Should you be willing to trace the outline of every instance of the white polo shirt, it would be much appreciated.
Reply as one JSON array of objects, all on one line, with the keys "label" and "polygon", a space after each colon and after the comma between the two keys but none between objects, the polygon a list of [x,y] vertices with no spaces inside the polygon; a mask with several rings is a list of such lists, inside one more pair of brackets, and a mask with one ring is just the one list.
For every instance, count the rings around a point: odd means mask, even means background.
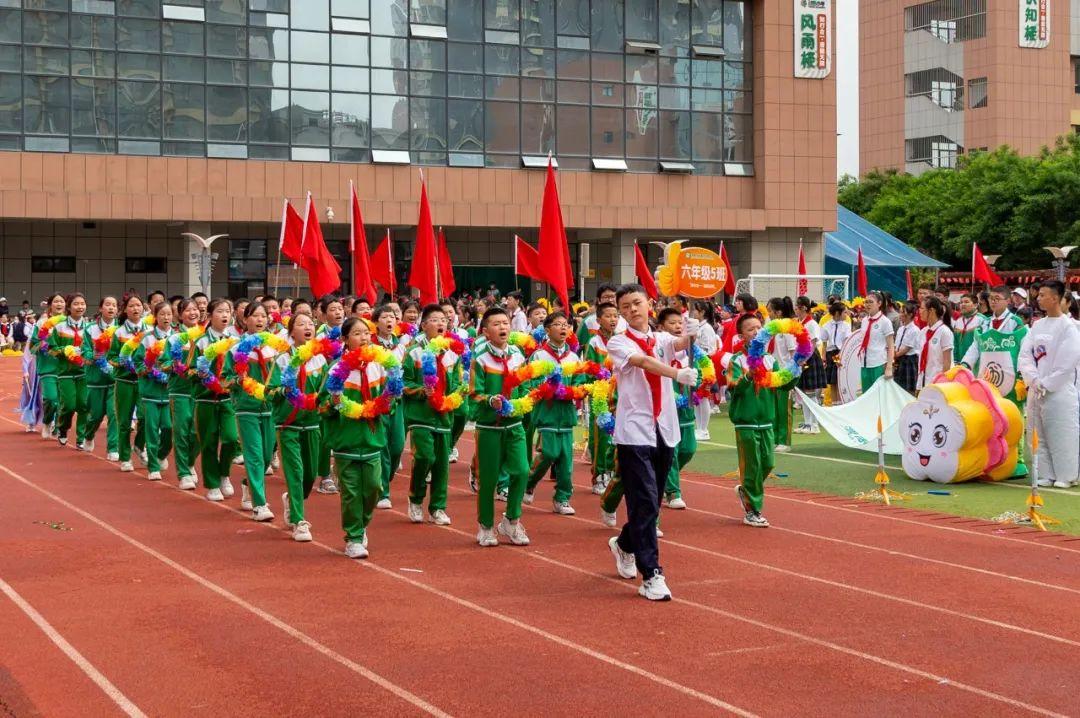
[{"label": "white polo shirt", "polygon": [[512,331],[527,332],[529,328],[528,321],[525,312],[520,308],[516,309],[510,318],[511,328]]},{"label": "white polo shirt", "polygon": [[871,325],[869,317],[863,320],[863,330],[869,326],[870,337],[863,363],[864,367],[872,368],[884,365],[887,360],[887,337],[894,335],[894,329],[890,320],[883,314],[879,312]]},{"label": "white polo shirt", "polygon": [[672,379],[660,377],[661,408],[658,419],[654,421],[651,390],[643,369],[633,366],[628,362],[632,356],[645,354],[641,349],[628,335],[632,335],[645,340],[650,336],[655,338],[654,357],[662,363],[668,365],[675,356],[674,343],[678,340],[673,335],[663,332],[643,334],[627,327],[626,334],[615,334],[608,342],[607,347],[618,389],[618,396],[613,439],[616,444],[655,447],[657,443],[656,426],[660,428],[661,438],[666,446],[675,448],[681,437]]},{"label": "white polo shirt", "polygon": [[902,324],[896,331],[896,337],[894,347],[897,353],[903,347],[908,347],[910,351],[904,356],[918,356],[922,332],[912,321],[906,325]]},{"label": "white polo shirt", "polygon": [[943,365],[943,351],[954,348],[954,336],[949,327],[940,320],[931,327],[925,327],[921,329],[917,355],[921,357],[922,348],[927,344],[928,333],[932,330],[933,334],[929,342],[925,371],[919,373],[917,386],[921,388],[931,381],[940,373],[950,368]]}]

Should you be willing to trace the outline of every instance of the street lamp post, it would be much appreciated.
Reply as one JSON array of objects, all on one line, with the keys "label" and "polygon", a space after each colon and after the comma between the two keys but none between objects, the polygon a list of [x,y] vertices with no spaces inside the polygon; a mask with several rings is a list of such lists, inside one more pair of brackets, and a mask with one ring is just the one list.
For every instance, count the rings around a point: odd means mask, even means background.
[{"label": "street lamp post", "polygon": [[1058,281],[1064,282],[1068,266],[1068,256],[1075,247],[1075,246],[1055,247],[1048,246],[1043,248],[1052,254],[1054,258],[1053,263],[1056,273]]}]

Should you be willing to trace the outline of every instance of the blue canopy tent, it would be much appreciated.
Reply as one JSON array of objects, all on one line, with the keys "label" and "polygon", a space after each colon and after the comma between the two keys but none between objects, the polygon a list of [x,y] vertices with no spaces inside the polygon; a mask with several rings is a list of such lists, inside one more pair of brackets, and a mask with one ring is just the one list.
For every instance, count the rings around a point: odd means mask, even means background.
[{"label": "blue canopy tent", "polygon": [[949,266],[919,252],[883,230],[842,206],[837,206],[838,225],[835,231],[825,233],[825,274],[846,275],[850,277],[849,291],[854,294],[856,290],[856,278],[859,248],[861,247],[866,268],[869,289],[889,291],[895,299],[906,299],[907,291],[905,270],[913,267],[945,269]]}]

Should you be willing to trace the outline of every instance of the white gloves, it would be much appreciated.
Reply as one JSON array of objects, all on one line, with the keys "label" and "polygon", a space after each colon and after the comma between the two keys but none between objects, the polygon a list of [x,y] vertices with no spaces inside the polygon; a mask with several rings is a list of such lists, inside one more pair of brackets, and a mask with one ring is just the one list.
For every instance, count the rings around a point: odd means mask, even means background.
[{"label": "white gloves", "polygon": [[688,317],[684,322],[684,333],[686,336],[695,337],[699,334],[701,327],[701,321],[694,318]]},{"label": "white gloves", "polygon": [[698,370],[693,368],[683,368],[678,370],[676,378],[676,382],[683,385],[691,386],[697,383],[698,379]]}]

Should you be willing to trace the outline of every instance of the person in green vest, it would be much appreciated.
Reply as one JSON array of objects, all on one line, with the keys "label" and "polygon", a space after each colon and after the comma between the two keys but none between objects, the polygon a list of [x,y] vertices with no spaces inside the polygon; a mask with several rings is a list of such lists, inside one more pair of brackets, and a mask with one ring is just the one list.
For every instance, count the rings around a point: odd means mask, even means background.
[{"label": "person in green vest", "polygon": [[424,519],[422,506],[428,487],[426,480],[430,474],[430,494],[428,520],[438,525],[450,525],[451,521],[445,510],[448,489],[450,440],[455,404],[462,399],[460,356],[449,348],[439,349],[430,346],[433,340],[448,334],[447,319],[438,304],[428,304],[422,311],[420,318],[421,335],[407,354],[404,364],[404,396],[406,429],[410,432],[413,461],[409,502],[409,519],[415,523],[422,523]]},{"label": "person in green vest", "polygon": [[41,388],[42,406],[42,439],[48,440],[53,437],[59,405],[59,398],[57,382],[57,376],[60,360],[49,352],[47,344],[47,335],[46,324],[54,317],[62,317],[66,309],[66,300],[62,294],[54,293],[48,298],[46,310],[35,324],[28,343],[30,351],[35,353],[37,374]]},{"label": "person in green vest", "polygon": [[[520,349],[509,345],[510,315],[502,308],[492,307],[483,314],[481,326],[485,340],[473,355],[469,392],[476,422],[476,461],[478,477],[478,545],[485,547],[498,545],[497,534],[506,537],[513,545],[529,545],[529,538],[521,522],[522,504],[529,473],[524,432],[520,416],[514,416],[510,409],[512,400],[521,398],[526,392],[525,386],[517,381],[513,373],[527,362]],[[494,522],[495,497],[500,477],[505,473],[508,478],[507,507],[497,527]]]},{"label": "person in green vest", "polygon": [[[696,421],[692,400],[694,387],[675,383],[676,405],[681,435],[666,482],[664,501],[667,508],[679,510],[686,509],[686,504],[681,493],[680,472],[693,458],[697,449],[697,443],[695,431]],[[658,330],[666,332],[675,337],[681,337],[683,333],[683,315],[679,309],[669,307],[660,311],[657,320]],[[691,360],[693,344],[690,349],[678,351],[670,363],[677,368],[694,368]]]},{"label": "person in green vest", "polygon": [[966,293],[961,296],[959,303],[960,316],[952,321],[951,327],[954,335],[954,357],[960,358],[964,356],[974,340],[976,330],[984,323],[985,319],[978,311],[978,297],[973,293]]},{"label": "person in green vest", "polygon": [[[208,321],[205,332],[195,343],[194,364],[198,377],[193,394],[195,406],[195,426],[199,449],[203,483],[207,490],[206,500],[218,502],[235,495],[229,474],[233,460],[239,449],[236,417],[224,374],[224,366],[228,351],[228,344],[238,340],[228,334],[232,324],[233,306],[228,299],[214,298],[207,306]],[[207,355],[216,350],[213,356]]]},{"label": "person in green vest", "polygon": [[[199,382],[193,374],[197,338],[186,338],[187,333],[201,333],[199,326],[201,311],[197,303],[191,299],[182,299],[176,304],[179,315],[179,332],[168,340],[166,349],[159,360],[162,369],[169,369],[168,395],[171,416],[174,451],[179,488],[183,490],[193,490],[199,485],[194,463],[199,452],[199,446],[195,424],[195,392]],[[178,362],[174,353],[180,357]],[[181,343],[182,337],[187,339]]]},{"label": "person in green vest", "polygon": [[85,326],[84,317],[86,309],[86,301],[83,294],[76,292],[66,298],[67,317],[53,327],[46,339],[48,353],[56,359],[56,383],[59,408],[56,423],[57,440],[61,446],[67,445],[69,432],[76,412],[79,416],[76,425],[76,444],[80,450],[84,450],[85,431],[87,422],[87,393],[82,343]]},{"label": "person in green vest", "polygon": [[[345,320],[345,306],[338,296],[328,295],[321,298],[318,307],[324,322],[316,328],[316,336],[320,338],[338,334]],[[331,452],[324,442],[320,447],[318,471],[319,482],[315,490],[322,494],[335,494],[339,491],[332,475]]]},{"label": "person in green vest", "polygon": [[131,461],[132,447],[132,434],[131,425],[133,416],[137,413],[139,418],[135,435],[136,448],[143,443],[143,424],[139,406],[138,375],[133,366],[120,365],[119,360],[121,348],[130,340],[141,341],[143,330],[142,320],[143,312],[143,303],[137,295],[129,294],[122,298],[119,309],[122,320],[114,334],[106,358],[114,368],[114,407],[117,420],[118,438],[118,456],[120,471],[129,472],[135,470]]},{"label": "person in green vest", "polygon": [[113,368],[105,358],[109,346],[99,347],[101,343],[106,341],[111,345],[111,332],[115,332],[116,320],[119,309],[117,298],[107,295],[100,299],[97,317],[84,330],[82,350],[85,363],[88,416],[85,432],[85,449],[92,452],[95,447],[95,436],[103,421],[106,421],[107,460],[116,462],[119,458],[118,449],[119,445],[117,420],[115,410]]},{"label": "person in green vest", "polygon": [[[381,476],[381,493],[376,509],[391,509],[390,484],[399,466],[404,449],[406,436],[403,403],[399,400],[384,418],[387,435],[386,448],[384,452]],[[394,331],[398,324],[397,314],[389,304],[375,308],[372,316],[377,328],[377,341],[384,348],[393,352],[400,362],[404,360],[405,354],[413,339],[407,332],[402,332],[400,336],[395,336]]]},{"label": "person in green vest", "polygon": [[[615,461],[615,449],[610,435],[604,430],[596,425],[596,417],[590,417],[588,432],[592,470],[592,490],[594,494],[603,495],[616,470]],[[607,350],[607,343],[616,332],[621,318],[615,303],[603,302],[596,307],[597,332],[590,338],[586,347],[584,359],[602,365],[610,370],[611,364]],[[609,399],[613,408],[617,398],[614,391]]]},{"label": "person in green vest", "polygon": [[[132,357],[135,366],[138,370],[138,391],[143,420],[145,424],[144,437],[149,481],[157,481],[162,479],[161,471],[167,469],[169,464],[167,457],[172,447],[172,420],[169,408],[169,372],[162,371],[157,362],[164,350],[164,344],[174,332],[172,328],[172,308],[168,301],[161,300],[152,309],[153,326],[144,333],[139,344]],[[157,358],[146,356],[158,351],[162,349]]]}]

